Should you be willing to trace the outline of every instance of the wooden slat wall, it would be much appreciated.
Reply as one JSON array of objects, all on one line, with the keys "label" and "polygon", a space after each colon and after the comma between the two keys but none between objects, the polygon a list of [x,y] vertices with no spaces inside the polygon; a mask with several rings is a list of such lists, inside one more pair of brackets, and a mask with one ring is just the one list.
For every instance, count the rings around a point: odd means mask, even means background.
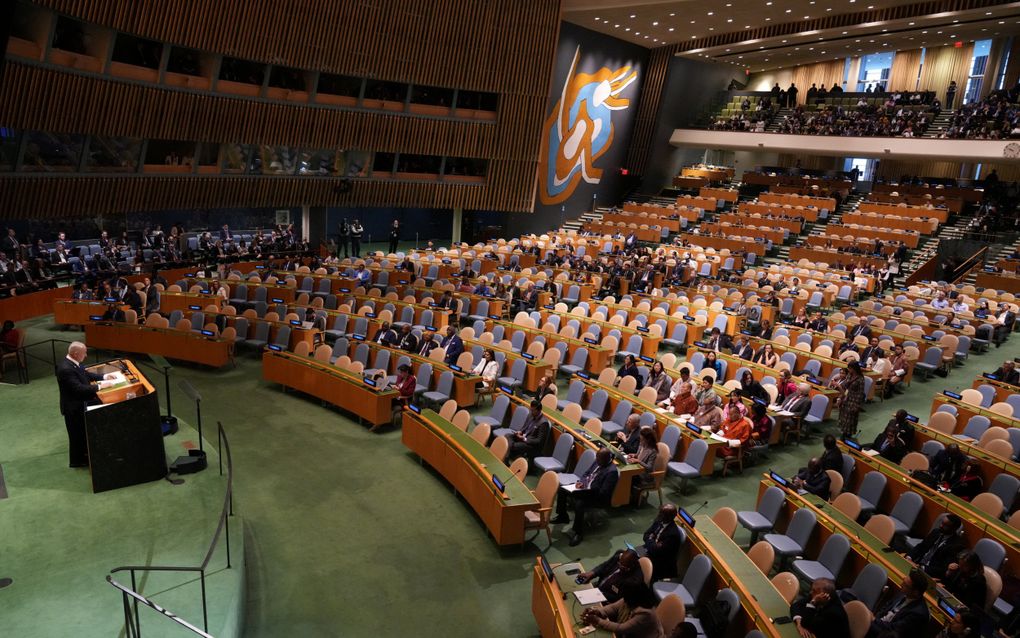
[{"label": "wooden slat wall", "polygon": [[188,177],[148,176],[126,177],[0,177],[0,219],[37,219],[188,208],[332,206],[383,206],[437,208],[463,207],[467,209],[529,211],[535,172],[531,162],[493,162],[495,175],[486,186],[456,184],[370,181],[355,181],[351,195],[337,196],[333,191],[339,180],[299,177]]},{"label": "wooden slat wall", "polygon": [[94,23],[152,39],[255,61],[340,73],[375,76],[383,79],[498,92],[544,93],[560,15],[560,0],[427,0],[301,0],[294,2],[251,0],[242,3],[219,0],[36,0],[36,4]]},{"label": "wooden slat wall", "polygon": [[194,207],[330,205],[462,207],[524,212],[533,210],[538,151],[559,25],[561,0],[429,0],[301,0],[295,3],[270,2],[226,3],[219,0],[38,0],[36,4],[103,26],[157,40],[254,61],[403,82],[499,93],[499,114],[493,125],[263,102],[124,82],[9,61],[0,90],[0,126],[59,132],[217,142],[275,144],[311,148],[359,148],[368,150],[489,159],[488,178],[484,186],[358,182],[354,194],[341,202],[331,193],[336,181],[262,178],[0,176],[0,219]]},{"label": "wooden slat wall", "polygon": [[657,123],[661,97],[664,90],[670,62],[673,56],[670,47],[661,47],[652,50],[649,58],[648,69],[642,82],[634,128],[627,159],[627,168],[642,176],[648,160]]}]

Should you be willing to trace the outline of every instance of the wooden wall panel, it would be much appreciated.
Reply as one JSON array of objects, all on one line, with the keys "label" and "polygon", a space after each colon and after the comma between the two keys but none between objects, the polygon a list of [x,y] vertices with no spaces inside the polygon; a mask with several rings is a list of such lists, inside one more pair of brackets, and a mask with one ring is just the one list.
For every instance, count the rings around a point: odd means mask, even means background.
[{"label": "wooden wall panel", "polygon": [[381,206],[453,208],[530,212],[535,175],[532,162],[495,162],[489,167],[493,177],[484,185],[450,184],[427,182],[355,181],[351,194],[339,196],[333,192],[340,180],[302,177],[264,177],[222,176],[212,177],[144,176],[118,177],[0,176],[0,219],[39,219],[185,208],[197,208],[329,206]]},{"label": "wooden wall panel", "polygon": [[4,126],[59,132],[86,132],[97,134],[162,139],[275,144],[316,148],[349,147],[439,155],[486,157],[495,154],[500,138],[506,139],[518,158],[527,157],[535,151],[522,147],[513,131],[526,128],[535,116],[527,110],[509,108],[502,120],[494,124],[432,119],[380,113],[343,111],[320,107],[273,103],[179,91],[68,73],[13,61],[8,64],[0,91],[0,121]]},{"label": "wooden wall panel", "polygon": [[[386,79],[499,92],[545,93],[547,73],[556,46],[555,35],[560,17],[560,0],[427,0],[300,0],[293,2],[257,0],[242,3],[211,0],[36,0],[36,4],[92,22],[152,39],[251,60],[333,72],[375,76]],[[464,51],[489,51],[490,55],[465,55]]]},{"label": "wooden wall panel", "polygon": [[658,119],[660,102],[664,90],[670,62],[673,56],[672,49],[668,47],[660,47],[651,51],[648,64],[648,69],[642,82],[634,128],[627,159],[627,168],[639,175],[643,175],[649,156]]}]

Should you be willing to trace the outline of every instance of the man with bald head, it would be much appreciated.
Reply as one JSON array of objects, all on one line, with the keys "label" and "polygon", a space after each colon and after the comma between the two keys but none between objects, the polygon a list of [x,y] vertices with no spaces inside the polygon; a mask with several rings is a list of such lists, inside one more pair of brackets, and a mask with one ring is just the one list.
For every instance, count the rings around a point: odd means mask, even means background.
[{"label": "man with bald head", "polygon": [[643,548],[646,556],[653,562],[653,581],[674,577],[678,575],[677,564],[679,549],[684,540],[684,534],[676,523],[677,507],[669,502],[661,506],[657,516],[643,536]]},{"label": "man with bald head", "polygon": [[73,468],[88,467],[89,463],[85,426],[85,409],[87,404],[98,401],[97,395],[98,387],[97,382],[102,380],[103,376],[86,370],[83,365],[87,355],[86,345],[80,342],[73,342],[69,347],[65,358],[57,363],[57,378],[60,395],[60,410],[64,418],[69,441],[69,466]]}]

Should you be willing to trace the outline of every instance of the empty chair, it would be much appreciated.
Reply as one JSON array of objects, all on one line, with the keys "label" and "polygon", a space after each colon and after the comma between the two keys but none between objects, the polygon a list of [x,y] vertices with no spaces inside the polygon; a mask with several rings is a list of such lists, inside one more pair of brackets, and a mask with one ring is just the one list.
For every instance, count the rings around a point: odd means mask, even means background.
[{"label": "empty chair", "polygon": [[989,538],[982,538],[978,540],[973,549],[974,553],[980,558],[983,565],[995,571],[999,571],[1006,558],[1005,548],[998,542]]},{"label": "empty chair", "polygon": [[870,471],[865,476],[857,492],[858,497],[861,503],[861,514],[866,516],[874,512],[884,492],[887,481],[885,475],[877,471]]},{"label": "empty chair", "polygon": [[622,359],[629,355],[634,356],[636,359],[640,357],[643,341],[641,335],[632,335],[628,340],[625,348],[618,350],[616,354],[616,359]]},{"label": "empty chair", "polygon": [[812,511],[805,509],[798,509],[792,517],[785,534],[771,533],[765,535],[764,540],[770,543],[781,558],[802,555],[817,523],[816,517]]},{"label": "empty chair", "polygon": [[565,471],[568,459],[573,447],[574,441],[573,437],[563,432],[560,436],[555,445],[552,456],[544,457],[536,457],[532,463],[543,472],[550,471],[559,473]]},{"label": "empty chair", "polygon": [[732,538],[737,526],[737,516],[736,511],[728,507],[721,507],[711,518],[721,530],[728,536]]},{"label": "empty chair", "polygon": [[697,439],[692,442],[688,448],[687,453],[683,461],[672,461],[667,464],[667,474],[680,477],[681,479],[681,492],[688,481],[701,475],[701,469],[704,464],[708,450],[708,443],[701,439]]},{"label": "empty chair", "polygon": [[914,492],[904,492],[897,501],[889,515],[893,522],[896,535],[905,535],[909,533],[923,507],[923,500],[921,496]]},{"label": "empty chair", "polygon": [[798,559],[793,561],[792,566],[793,571],[806,582],[811,582],[819,578],[826,578],[836,581],[850,549],[850,541],[843,534],[833,534],[827,539],[818,556],[817,560]]},{"label": "empty chair", "polygon": [[440,405],[451,398],[453,389],[454,376],[452,371],[446,370],[441,373],[436,386],[436,389],[432,391],[427,391],[422,394],[422,398],[428,402],[436,405]]},{"label": "empty chair", "polygon": [[578,378],[570,383],[567,394],[565,399],[561,399],[557,400],[557,409],[562,411],[567,405],[572,403],[576,404],[580,404],[583,398],[585,385],[583,381]]},{"label": "empty chair", "polygon": [[623,400],[618,403],[611,417],[608,421],[603,421],[603,435],[612,436],[619,432],[623,431],[626,420],[634,410],[631,401]]},{"label": "empty chair", "polygon": [[785,501],[785,496],[782,489],[771,485],[762,496],[755,511],[739,511],[736,518],[740,524],[752,533],[752,544],[760,533],[769,532],[773,529],[778,516]]},{"label": "empty chair", "polygon": [[672,582],[660,581],[653,584],[653,591],[659,601],[673,593],[679,597],[686,607],[694,606],[700,594],[712,571],[712,564],[710,559],[703,554],[698,554],[691,562],[681,582]]},{"label": "empty chair", "polygon": [[999,497],[1006,512],[1012,511],[1012,506],[1020,486],[1020,480],[1013,476],[1005,473],[999,473],[993,481],[986,491]]},{"label": "empty chair", "polygon": [[888,575],[885,569],[879,565],[869,562],[859,573],[849,588],[840,591],[840,596],[846,603],[850,600],[857,600],[873,611],[882,594],[888,580]]},{"label": "empty chair", "polygon": [[973,415],[967,422],[962,433],[953,437],[963,440],[979,440],[983,434],[987,431],[990,426],[990,420],[986,417],[982,415]]},{"label": "empty chair", "polygon": [[[581,412],[581,420],[586,421],[593,418],[599,419],[603,418],[609,396],[607,391],[600,389],[594,392],[591,397],[588,408]],[[575,383],[582,383],[580,380]]]},{"label": "empty chair", "polygon": [[660,342],[666,347],[678,350],[682,350],[684,347],[686,342],[687,326],[685,323],[678,323],[674,328],[669,338],[665,338]]},{"label": "empty chair", "polygon": [[772,545],[763,540],[753,544],[747,552],[749,558],[759,569],[763,574],[768,575],[774,565],[775,553],[774,549]]},{"label": "empty chair", "polygon": [[890,517],[882,514],[875,514],[869,518],[864,528],[878,539],[888,545],[892,540],[895,535],[895,525]]},{"label": "empty chair", "polygon": [[248,339],[244,339],[241,343],[243,346],[261,349],[268,345],[268,341],[270,326],[268,323],[261,321],[256,324],[253,336]]},{"label": "empty chair", "polygon": [[559,371],[567,376],[572,376],[579,372],[584,370],[587,364],[588,352],[586,348],[577,348],[571,357],[569,364],[560,365]]},{"label": "empty chair", "polygon": [[428,391],[430,386],[433,372],[432,363],[424,363],[419,366],[416,376],[416,384],[415,395],[419,396]]},{"label": "empty chair", "polygon": [[497,378],[497,386],[506,387],[513,391],[522,385],[527,369],[527,361],[523,358],[519,358],[513,362],[509,375],[504,377]]},{"label": "empty chair", "polygon": [[508,411],[510,403],[509,397],[504,394],[500,394],[494,401],[491,409],[488,415],[482,416],[475,416],[474,421],[476,425],[487,424],[493,429],[498,428],[502,425]]},{"label": "empty chair", "polygon": [[832,502],[833,507],[841,512],[853,521],[859,517],[861,508],[860,501],[856,494],[845,492],[836,497]]},{"label": "empty chair", "polygon": [[273,345],[278,346],[284,350],[288,349],[291,331],[290,326],[282,326],[277,329],[276,337],[273,340]]},{"label": "empty chair", "polygon": [[941,348],[934,346],[930,346],[925,352],[923,359],[915,362],[915,371],[922,371],[922,379],[927,379],[933,372],[941,366],[943,354]]}]

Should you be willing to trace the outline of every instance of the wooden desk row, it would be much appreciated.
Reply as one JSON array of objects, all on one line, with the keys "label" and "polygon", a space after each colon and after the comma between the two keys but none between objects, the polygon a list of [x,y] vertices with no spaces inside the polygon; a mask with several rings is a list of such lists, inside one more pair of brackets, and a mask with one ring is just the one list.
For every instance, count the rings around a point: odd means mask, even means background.
[{"label": "wooden desk row", "polygon": [[923,507],[913,526],[911,535],[923,537],[927,534],[941,513],[954,513],[963,520],[963,535],[968,546],[973,547],[979,539],[989,537],[1001,543],[1006,550],[1007,560],[1004,566],[1004,574],[1016,577],[1020,576],[1020,530],[1013,529],[1001,520],[992,518],[951,493],[936,491],[913,479],[900,467],[879,456],[870,456],[851,449],[844,442],[838,441],[841,452],[849,454],[856,462],[850,478],[843,491],[857,492],[866,473],[876,470],[887,477],[886,489],[877,505],[879,512],[889,512],[904,492],[914,492],[923,498]]},{"label": "wooden desk row", "polygon": [[806,222],[814,222],[818,221],[820,212],[817,208],[775,204],[770,204],[758,202],[744,202],[737,205],[737,212],[744,214],[759,214],[765,216],[771,215],[776,217],[797,218],[803,219]]},{"label": "wooden desk row", "polygon": [[625,210],[623,213],[617,212],[608,212],[603,214],[602,219],[603,222],[618,224],[656,225],[662,228],[665,228],[672,232],[678,232],[681,227],[680,219],[669,219],[668,215],[678,213],[675,209],[672,211],[664,208],[659,211],[652,213],[646,212],[636,213]]},{"label": "wooden desk row", "polygon": [[[846,238],[838,235],[809,235],[803,239],[806,245],[825,249],[846,249],[856,247],[867,247],[873,253],[875,245],[875,241],[870,239],[850,238]],[[893,254],[897,248],[895,245],[887,244],[882,246],[882,254],[887,255]]]},{"label": "wooden desk row", "polygon": [[789,256],[790,260],[795,260],[806,259],[814,262],[831,264],[844,263],[867,264],[879,269],[886,264],[887,260],[874,257],[813,248],[802,246],[795,246],[790,249]]},{"label": "wooden desk row", "polygon": [[113,351],[158,355],[174,360],[188,361],[215,367],[221,367],[229,361],[234,344],[223,339],[203,335],[197,332],[147,327],[142,325],[108,322],[96,322],[85,325],[85,342],[91,348]]},{"label": "wooden desk row", "polygon": [[587,231],[600,233],[613,234],[619,234],[625,237],[633,233],[638,241],[657,243],[662,239],[661,228],[657,225],[652,225],[648,228],[634,228],[630,226],[635,223],[616,225],[610,223],[592,222],[586,222],[583,227]]},{"label": "wooden desk row", "polygon": [[853,236],[888,241],[900,242],[911,248],[917,248],[919,240],[919,233],[912,231],[901,232],[895,229],[888,229],[884,227],[875,227],[862,225],[852,226],[840,224],[829,224],[824,229],[827,235]]},{"label": "wooden desk row", "polygon": [[856,224],[874,227],[879,227],[916,232],[923,234],[930,234],[935,232],[939,225],[938,220],[903,217],[888,215],[869,214],[861,212],[849,212],[842,216],[841,221],[846,224]]},{"label": "wooden desk row", "polygon": [[875,202],[861,202],[858,206],[858,211],[864,213],[876,213],[885,215],[919,219],[935,219],[942,223],[947,223],[950,212],[944,208],[934,208],[903,206],[894,204]]},{"label": "wooden desk row", "polygon": [[690,233],[680,233],[677,238],[678,239],[700,247],[709,247],[719,249],[728,249],[732,251],[745,251],[761,257],[765,255],[767,251],[766,244],[752,240],[746,240],[737,238],[701,235]]},{"label": "wooden desk row", "polygon": [[772,217],[764,216],[759,213],[751,214],[744,212],[738,212],[734,213],[720,213],[717,218],[720,223],[724,223],[738,225],[747,225],[766,226],[779,229],[785,229],[791,234],[798,235],[802,232],[804,223],[803,218],[793,217]]},{"label": "wooden desk row", "polygon": [[985,271],[978,271],[975,284],[980,287],[993,289],[1013,293],[1020,293],[1020,276],[1010,273],[997,273]]},{"label": "wooden desk row", "polygon": [[[851,553],[844,564],[843,572],[847,577],[837,576],[837,587],[848,587],[853,583],[853,578],[869,564],[878,565],[886,571],[888,578],[886,586],[895,591],[914,567],[913,563],[902,555],[895,552],[863,526],[818,496],[806,492],[802,493],[778,483],[766,474],[759,485],[759,502],[767,489],[776,487],[784,491],[786,507],[781,508],[776,528],[785,530],[796,511],[806,509],[814,514],[818,524],[805,552],[805,556],[817,556],[828,539],[838,533],[851,541]],[[938,594],[931,589],[926,596],[933,623],[941,627],[947,620],[945,612],[938,607]],[[950,594],[942,598],[954,609],[959,610],[966,606]]]},{"label": "wooden desk row", "polygon": [[886,193],[896,192],[900,194],[917,195],[921,196],[930,194],[934,197],[958,198],[971,203],[979,202],[983,199],[984,191],[979,189],[958,187],[953,186],[947,187],[941,185],[878,183],[873,185],[873,192]]},{"label": "wooden desk row", "polygon": [[771,228],[766,226],[742,225],[737,225],[727,222],[720,223],[704,223],[700,227],[704,232],[712,234],[722,234],[747,237],[752,237],[758,239],[766,239],[778,245],[784,243],[787,237],[787,233],[780,229]]},{"label": "wooden desk row", "polygon": [[527,328],[511,322],[493,319],[489,319],[486,323],[486,331],[490,332],[495,325],[503,325],[505,329],[505,338],[509,339],[516,331],[523,331],[525,335],[524,351],[539,336],[544,337],[546,349],[553,347],[557,343],[563,342],[567,344],[568,352],[566,359],[568,363],[578,349],[584,349],[588,351],[587,365],[586,369],[596,374],[604,368],[612,364],[612,353],[606,348],[596,344],[587,343],[579,338],[567,338],[554,333],[544,331],[539,328]]},{"label": "wooden desk row", "polygon": [[355,415],[361,420],[373,425],[389,423],[392,417],[392,404],[399,394],[396,390],[390,389],[380,392],[366,384],[362,376],[336,366],[291,353],[265,350],[262,356],[263,379],[304,393],[336,406]]},{"label": "wooden desk row", "polygon": [[766,204],[772,204],[796,206],[810,206],[820,209],[827,209],[834,212],[836,207],[836,202],[834,198],[826,198],[807,196],[803,196],[786,193],[776,193],[766,192],[759,195],[758,202]]},{"label": "wooden desk row", "polygon": [[733,203],[737,202],[739,198],[739,190],[713,187],[702,187],[698,192],[699,195],[703,197],[710,197],[722,201]]},{"label": "wooden desk row", "polygon": [[675,203],[676,207],[691,207],[699,209],[714,211],[719,207],[719,200],[709,197],[704,197],[700,195],[694,196],[683,195],[676,198]]},{"label": "wooden desk row", "polygon": [[685,167],[681,169],[681,176],[705,178],[714,181],[724,181],[732,178],[735,174],[735,169],[731,167],[721,166],[710,166],[705,165],[697,166]]}]

